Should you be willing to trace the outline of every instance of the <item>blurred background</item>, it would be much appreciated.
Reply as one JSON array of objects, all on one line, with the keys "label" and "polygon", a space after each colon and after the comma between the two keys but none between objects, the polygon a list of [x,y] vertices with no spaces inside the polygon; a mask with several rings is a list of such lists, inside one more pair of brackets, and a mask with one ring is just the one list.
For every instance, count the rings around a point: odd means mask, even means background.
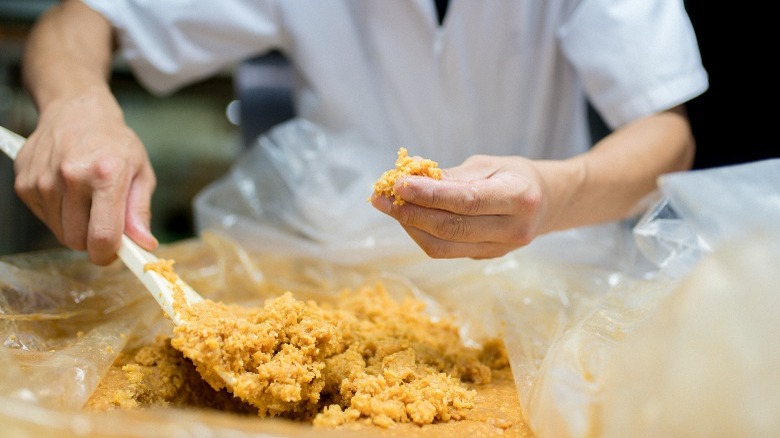
[{"label": "blurred background", "polygon": [[[291,79],[288,64],[276,53],[243,63],[208,80],[187,87],[166,98],[155,97],[143,89],[120,61],[115,62],[112,85],[128,122],[147,146],[158,180],[158,188],[153,199],[152,232],[164,243],[194,236],[191,208],[192,198],[206,185],[227,172],[233,160],[259,133],[294,115],[289,90]],[[777,102],[777,81],[770,66],[776,53],[769,12],[754,9],[739,9],[728,3],[689,0],[686,4],[699,40],[703,60],[710,76],[710,90],[689,104],[689,111],[698,145],[695,168],[705,168],[780,157],[780,142],[770,134],[776,112],[771,105]],[[37,117],[35,108],[20,83],[19,63],[26,36],[34,20],[57,0],[0,0],[0,125],[27,137],[34,128]],[[0,153],[0,255],[60,247],[51,234],[19,200],[13,190],[13,163]],[[602,123],[593,112],[592,126],[596,137],[605,133]],[[241,114],[249,115],[241,124]]]},{"label": "blurred background", "polygon": [[[137,133],[148,149],[158,182],[152,205],[152,231],[162,244],[194,236],[191,200],[204,186],[226,173],[235,157],[250,141],[267,128],[292,116],[289,67],[277,53],[252,60],[207,80],[191,85],[168,97],[156,97],[141,87],[121,60],[114,62],[112,87],[128,123]],[[35,19],[58,0],[0,0],[0,125],[27,137],[34,129],[37,119],[36,109],[20,82],[20,60],[26,36]],[[60,247],[55,238],[15,195],[13,188],[13,162],[0,153],[0,255]],[[242,110],[253,114],[252,123],[239,123]]]}]

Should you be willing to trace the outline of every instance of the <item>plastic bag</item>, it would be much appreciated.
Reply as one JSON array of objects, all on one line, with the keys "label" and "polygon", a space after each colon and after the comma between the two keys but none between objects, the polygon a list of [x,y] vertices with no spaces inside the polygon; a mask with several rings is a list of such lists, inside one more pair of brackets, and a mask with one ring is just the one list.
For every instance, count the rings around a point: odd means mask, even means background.
[{"label": "plastic bag", "polygon": [[681,277],[695,265],[702,256],[721,244],[744,237],[761,230],[771,233],[777,230],[778,218],[780,214],[780,158],[720,168],[661,176],[659,183],[665,196],[637,225],[634,230],[638,245],[647,257],[669,275]]},{"label": "plastic bag", "polygon": [[684,436],[689,437],[778,436],[780,429],[780,323],[777,317],[780,299],[780,241],[777,234],[755,232],[721,245],[702,259],[673,293],[661,300],[646,320],[614,347],[614,352],[602,371],[604,378],[599,394],[601,401],[596,426],[603,436]]},{"label": "plastic bag", "polygon": [[[488,337],[502,336],[507,346],[525,419],[539,437],[654,436],[672,431],[685,436],[712,436],[707,424],[752,436],[778,435],[776,412],[780,411],[777,365],[778,323],[770,315],[776,307],[778,285],[776,211],[761,204],[778,196],[776,162],[674,175],[661,179],[660,201],[636,225],[630,221],[551,234],[501,258],[489,260],[431,260],[419,251],[396,223],[367,205],[372,182],[395,158],[378,159],[348,136],[329,134],[298,119],[273,130],[225,176],[200,194],[194,205],[201,238],[162,248],[159,256],[177,259],[177,272],[204,295],[231,302],[261,298],[269,280],[304,297],[326,298],[323,292],[380,276],[399,293],[414,293],[432,303],[432,311],[456,314],[466,342],[478,344]],[[118,352],[171,328],[151,298],[121,265],[100,269],[67,252],[5,257],[0,263],[3,350],[0,356],[0,419],[8,433],[109,436],[119,430],[126,436],[175,435],[244,436],[261,433],[273,436],[328,436],[329,431],[277,422],[171,409],[92,414],[79,409]],[[743,228],[746,215],[762,218]],[[711,349],[714,332],[721,342]],[[733,402],[715,406],[711,399]],[[682,393],[688,410],[677,401]],[[700,192],[719,196],[688,196]]]},{"label": "plastic bag", "polygon": [[[662,178],[655,202],[637,222],[628,221],[550,234],[504,257],[490,261],[430,260],[411,248],[397,245],[398,240],[410,240],[401,234],[389,240],[353,239],[336,247],[316,244],[316,253],[332,261],[351,261],[341,250],[348,247],[363,260],[381,264],[383,268],[410,279],[442,305],[460,315],[465,338],[477,343],[486,336],[502,333],[510,351],[519,394],[526,419],[539,436],[576,437],[626,432],[604,406],[616,406],[604,398],[608,382],[620,374],[613,370],[617,348],[637,343],[639,349],[651,340],[634,341],[631,333],[661,314],[678,311],[663,305],[667,301],[707,285],[684,281],[705,258],[722,256],[717,252],[724,242],[736,241],[729,251],[747,250],[758,241],[764,244],[772,239],[752,235],[760,229],[772,236],[780,222],[777,159],[746,165],[668,175]],[[202,228],[217,226],[261,252],[266,239],[255,237],[268,234],[275,227],[257,217],[237,217],[217,211],[211,219],[200,221]],[[768,256],[757,267],[768,282],[758,293],[769,293],[779,271]],[[299,232],[281,246],[307,252],[311,239]],[[338,150],[339,140],[310,126],[311,132],[319,132],[322,150]],[[196,204],[196,214],[204,213],[215,203],[213,193],[206,191]],[[742,423],[739,416],[728,417],[717,411],[720,419],[746,431],[757,425]],[[656,326],[654,343],[678,335]],[[631,434],[661,430],[639,422]],[[348,214],[361,224],[367,211],[356,208]],[[746,271],[726,271],[731,281],[740,282]],[[689,418],[689,432],[696,432],[696,418]],[[302,199],[322,194],[301,190]],[[395,224],[383,223],[383,230],[401,229]],[[752,327],[757,337],[765,336],[764,328]],[[631,394],[631,385],[623,381],[624,394]],[[299,128],[293,124],[282,128],[288,133]],[[284,170],[284,159],[271,164]],[[761,375],[758,379],[776,380],[774,375]],[[327,157],[315,161],[327,168]],[[231,183],[223,181],[217,185],[222,189]],[[689,315],[694,321],[698,318],[693,309]],[[637,401],[628,407],[644,406]]]},{"label": "plastic bag", "polygon": [[[273,419],[249,418],[226,413],[177,408],[118,411],[93,411],[82,408],[122,350],[150,344],[157,335],[171,335],[172,325],[143,286],[120,262],[105,268],[93,266],[84,255],[62,250],[10,256],[0,259],[0,334],[4,347],[0,351],[0,421],[3,425],[3,433],[12,436],[114,436],[135,437],[164,436],[252,436],[317,437],[344,436],[344,431],[315,430],[309,425]],[[352,288],[382,280],[390,293],[399,298],[408,294],[424,299],[409,283],[371,268],[340,268],[321,261],[288,257],[249,255],[232,240],[205,232],[201,238],[161,247],[158,256],[176,260],[176,272],[205,297],[221,301],[257,305],[282,290],[294,291],[297,298],[326,301],[344,288]]]},{"label": "plastic bag", "polygon": [[[551,337],[546,349],[538,366],[526,366],[534,378],[523,402],[531,426],[539,436],[776,436],[780,431],[780,349],[780,321],[776,317],[780,284],[780,159],[669,175],[660,180],[662,200],[650,209],[634,229],[638,247],[659,267],[653,275],[639,281],[621,282],[601,296],[588,313],[569,319],[562,332]],[[526,341],[525,334],[515,330],[519,343]],[[522,349],[515,357],[528,356],[528,349]]]},{"label": "plastic bag", "polygon": [[272,129],[236,160],[230,172],[204,189],[194,200],[194,215],[197,229],[221,230],[241,241],[248,249],[266,253],[271,246],[279,253],[295,256],[316,257],[346,264],[362,263],[370,259],[408,253],[413,246],[392,219],[373,210],[369,201],[375,179],[396,160],[394,155],[383,155],[350,135],[327,132],[315,125],[302,119],[293,119]]}]

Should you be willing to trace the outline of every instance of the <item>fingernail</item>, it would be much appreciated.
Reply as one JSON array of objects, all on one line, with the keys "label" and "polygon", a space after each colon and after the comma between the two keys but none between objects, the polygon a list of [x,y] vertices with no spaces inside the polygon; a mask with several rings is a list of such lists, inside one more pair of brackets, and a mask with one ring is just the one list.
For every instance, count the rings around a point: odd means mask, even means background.
[{"label": "fingernail", "polygon": [[159,246],[159,242],[157,238],[154,236],[149,228],[146,228],[145,231],[152,242],[154,247],[155,248]]},{"label": "fingernail", "polygon": [[389,214],[391,210],[392,206],[392,202],[389,198],[384,196],[381,196],[374,199],[373,205],[384,213]]}]

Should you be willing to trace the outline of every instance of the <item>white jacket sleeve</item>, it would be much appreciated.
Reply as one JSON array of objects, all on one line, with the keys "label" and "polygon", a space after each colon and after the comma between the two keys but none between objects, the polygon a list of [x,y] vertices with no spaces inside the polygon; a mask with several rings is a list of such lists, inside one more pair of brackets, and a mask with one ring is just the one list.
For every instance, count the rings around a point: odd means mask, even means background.
[{"label": "white jacket sleeve", "polygon": [[705,91],[708,85],[707,73],[702,66],[696,36],[681,0],[582,0],[565,25],[560,28],[558,34],[563,52],[582,78],[583,86],[590,100],[603,116],[610,127],[615,128],[634,119],[681,104]]},{"label": "white jacket sleeve", "polygon": [[281,38],[279,28],[275,22],[275,2],[231,0],[208,1],[196,0],[81,0],[87,5],[107,18],[116,28],[119,40],[120,52],[141,83],[156,94],[167,94],[185,85],[213,74],[241,60],[264,52],[277,45]]}]

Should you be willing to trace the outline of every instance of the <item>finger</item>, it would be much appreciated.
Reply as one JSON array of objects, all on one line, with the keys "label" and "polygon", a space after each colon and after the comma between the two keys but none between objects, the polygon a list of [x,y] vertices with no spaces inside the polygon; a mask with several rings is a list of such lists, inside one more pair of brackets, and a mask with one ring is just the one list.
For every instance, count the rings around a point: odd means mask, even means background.
[{"label": "finger", "polygon": [[377,195],[376,193],[372,194],[370,199],[372,206],[384,213],[390,215],[392,210],[393,200],[386,196]]},{"label": "finger", "polygon": [[36,184],[25,174],[17,173],[14,183],[14,189],[17,195],[25,204],[34,215],[44,223],[46,223],[46,216],[44,213],[43,203],[35,189]]},{"label": "finger", "polygon": [[440,239],[414,227],[404,227],[407,233],[429,257],[442,259],[467,257],[475,259],[481,259],[499,257],[504,255],[517,247],[508,244],[496,242],[453,242]]},{"label": "finger", "polygon": [[57,232],[60,227],[59,219],[54,227],[50,220],[50,213],[47,209],[47,205],[40,189],[47,185],[46,180],[41,181],[41,175],[47,174],[49,158],[45,150],[36,151],[37,143],[28,139],[20,150],[14,164],[15,177],[14,184],[14,189],[18,196],[34,214],[40,220],[53,232],[57,239],[61,241],[61,237]]},{"label": "finger", "polygon": [[490,179],[468,181],[447,179],[437,180],[430,178],[414,176],[410,176],[399,179],[394,188],[395,192],[406,202],[425,207],[447,211],[463,215],[492,215],[511,214],[515,208],[515,196],[524,188],[515,186],[511,192],[508,188],[514,186],[502,184],[498,180]]},{"label": "finger", "polygon": [[92,262],[99,265],[106,265],[115,259],[120,245],[120,241],[125,227],[126,203],[129,186],[128,178],[120,170],[123,164],[109,160],[105,160],[95,166],[94,190],[91,204],[87,241],[87,248]]},{"label": "finger", "polygon": [[142,247],[148,250],[154,250],[158,245],[158,240],[152,235],[150,227],[151,219],[151,201],[156,182],[154,174],[150,167],[146,169],[135,178],[131,184],[128,196],[127,207],[125,222],[125,232],[131,239]]},{"label": "finger", "polygon": [[87,232],[89,223],[91,203],[91,190],[86,186],[75,184],[66,190],[62,198],[61,211],[61,227],[63,235],[62,243],[71,248],[78,250],[87,250]]},{"label": "finger", "polygon": [[494,243],[511,244],[515,246],[522,246],[528,244],[534,237],[526,231],[531,229],[520,222],[521,218],[505,215],[465,216],[446,211],[421,207],[410,203],[406,203],[402,205],[390,205],[389,215],[393,216],[402,226],[415,228],[444,241],[467,243]]},{"label": "finger", "polygon": [[89,165],[85,165],[82,160],[68,160],[60,163],[60,177],[63,188],[61,210],[61,226],[63,234],[63,243],[71,248],[79,250],[87,250],[87,240],[93,189],[90,182],[91,173]]},{"label": "finger", "polygon": [[66,245],[64,238],[61,213],[62,213],[62,192],[58,176],[55,173],[47,172],[37,177],[35,184],[35,191],[37,194],[35,203],[42,213],[42,219],[61,243]]}]

